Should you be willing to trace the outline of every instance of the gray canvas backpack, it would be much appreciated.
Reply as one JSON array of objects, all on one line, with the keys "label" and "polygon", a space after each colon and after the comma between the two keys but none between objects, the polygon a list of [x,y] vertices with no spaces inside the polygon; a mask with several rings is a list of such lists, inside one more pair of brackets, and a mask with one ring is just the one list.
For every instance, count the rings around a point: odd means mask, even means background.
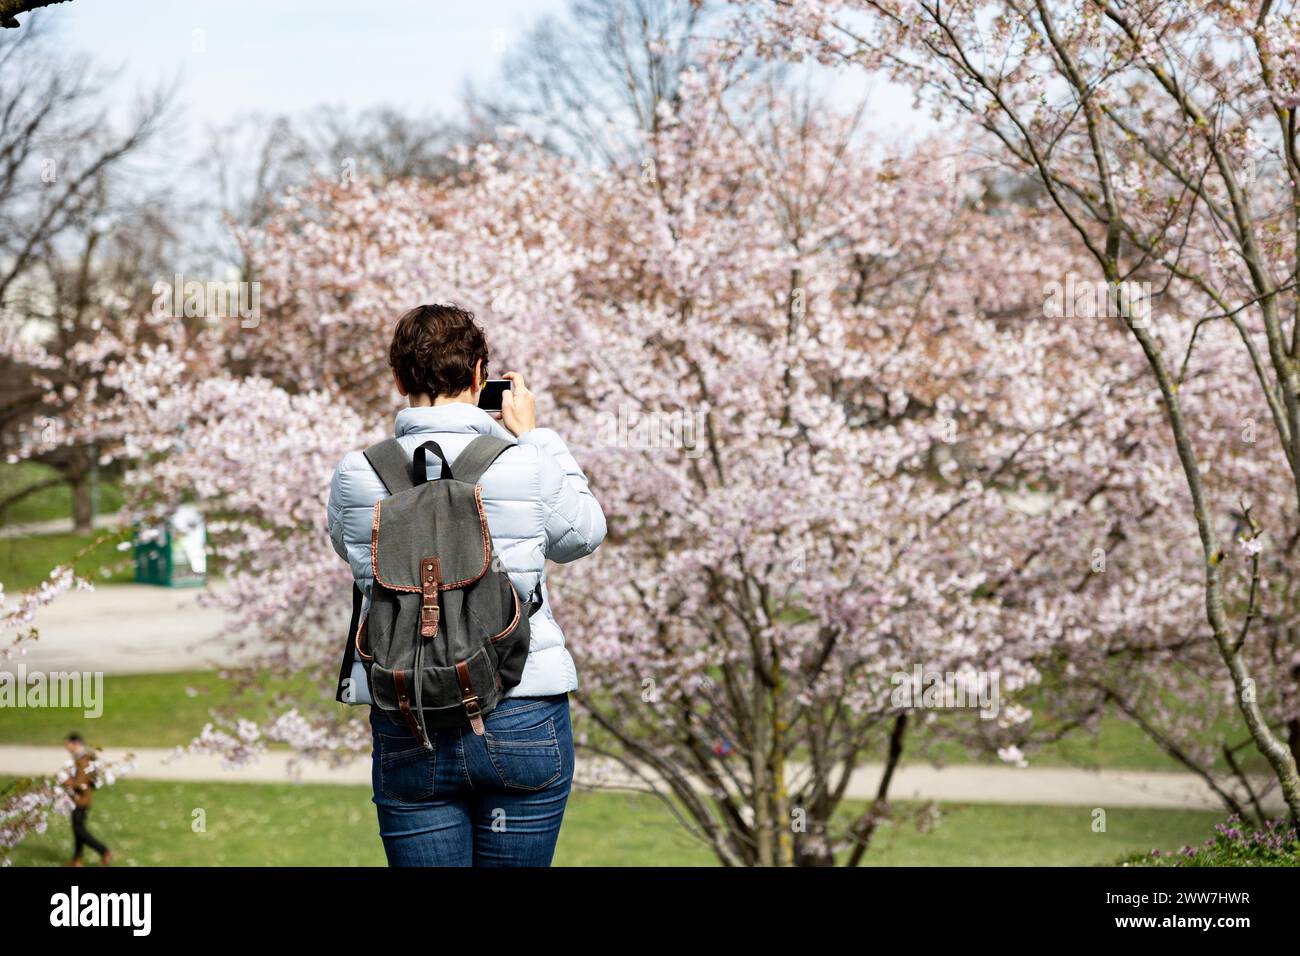
[{"label": "gray canvas backpack", "polygon": [[[525,604],[493,552],[478,481],[491,463],[514,443],[485,434],[470,441],[450,467],[438,443],[429,440],[416,449],[412,461],[395,438],[367,448],[365,455],[391,495],[375,504],[372,531],[372,587],[369,613],[358,622],[360,606],[355,600],[350,646],[363,663],[373,704],[408,726],[423,746],[431,749],[430,730],[468,726],[478,735],[484,734],[483,718],[520,679],[529,648],[529,617],[540,605],[540,585]],[[439,480],[426,481],[426,451],[432,451],[442,463]]]}]

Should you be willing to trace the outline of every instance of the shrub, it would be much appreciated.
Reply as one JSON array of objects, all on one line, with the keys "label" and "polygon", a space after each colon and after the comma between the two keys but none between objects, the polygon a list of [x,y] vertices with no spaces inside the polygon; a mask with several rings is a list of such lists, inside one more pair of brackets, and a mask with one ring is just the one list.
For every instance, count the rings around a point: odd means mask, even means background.
[{"label": "shrub", "polygon": [[1153,848],[1148,854],[1138,854],[1124,861],[1129,865],[1162,866],[1300,866],[1300,839],[1295,826],[1284,820],[1269,820],[1259,830],[1246,823],[1238,815],[1233,815],[1224,823],[1215,825],[1216,834],[1198,847],[1186,846],[1169,854]]}]

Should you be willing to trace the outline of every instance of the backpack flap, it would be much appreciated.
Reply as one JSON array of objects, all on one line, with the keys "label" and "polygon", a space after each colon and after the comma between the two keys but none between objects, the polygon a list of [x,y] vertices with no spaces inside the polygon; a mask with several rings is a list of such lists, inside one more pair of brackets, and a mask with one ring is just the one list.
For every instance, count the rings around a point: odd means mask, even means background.
[{"label": "backpack flap", "polygon": [[[452,481],[439,481],[421,485],[375,503],[372,536],[372,568],[374,579],[387,589],[404,592],[423,592],[427,583],[425,565],[435,563],[440,592],[464,587],[481,579],[490,566],[490,539],[479,487]],[[449,522],[453,524],[476,522],[475,528],[439,527]]]}]

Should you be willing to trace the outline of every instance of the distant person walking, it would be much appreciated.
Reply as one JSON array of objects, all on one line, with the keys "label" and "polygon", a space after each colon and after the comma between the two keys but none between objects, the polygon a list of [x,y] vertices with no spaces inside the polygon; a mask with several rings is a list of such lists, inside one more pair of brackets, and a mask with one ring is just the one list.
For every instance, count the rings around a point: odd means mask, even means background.
[{"label": "distant person walking", "polygon": [[95,755],[78,733],[71,733],[66,737],[65,746],[74,758],[74,773],[64,784],[76,806],[71,816],[74,839],[74,856],[69,866],[77,867],[84,866],[82,858],[84,847],[88,846],[100,856],[100,866],[108,866],[111,862],[111,853],[108,847],[90,833],[86,825],[86,819],[93,799],[94,789],[97,783],[97,774],[93,765]]}]

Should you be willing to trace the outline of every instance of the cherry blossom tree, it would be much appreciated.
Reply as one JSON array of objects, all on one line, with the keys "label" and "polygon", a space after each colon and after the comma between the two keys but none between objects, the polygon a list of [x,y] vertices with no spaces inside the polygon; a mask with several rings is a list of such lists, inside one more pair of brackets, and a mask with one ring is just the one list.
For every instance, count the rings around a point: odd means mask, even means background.
[{"label": "cherry blossom tree", "polygon": [[[1153,0],[913,3],[854,0],[790,4],[753,1],[742,5],[754,40],[765,53],[880,69],[913,87],[940,115],[968,117],[983,130],[1002,165],[1039,183],[1042,210],[1067,227],[1101,279],[1115,286],[1144,273],[1160,292],[1168,320],[1149,324],[1124,306],[1119,314],[1145,361],[1167,418],[1166,441],[1175,449],[1185,488],[1176,505],[1196,524],[1205,636],[1188,646],[1198,656],[1210,647],[1219,659],[1213,687],[1227,690],[1280,787],[1293,821],[1300,820],[1300,722],[1294,557],[1300,534],[1300,320],[1297,208],[1300,168],[1296,158],[1298,12],[1290,2],[1157,2]],[[1226,558],[1234,536],[1245,553],[1245,567]],[[1150,725],[1174,753],[1180,741]]]}]

